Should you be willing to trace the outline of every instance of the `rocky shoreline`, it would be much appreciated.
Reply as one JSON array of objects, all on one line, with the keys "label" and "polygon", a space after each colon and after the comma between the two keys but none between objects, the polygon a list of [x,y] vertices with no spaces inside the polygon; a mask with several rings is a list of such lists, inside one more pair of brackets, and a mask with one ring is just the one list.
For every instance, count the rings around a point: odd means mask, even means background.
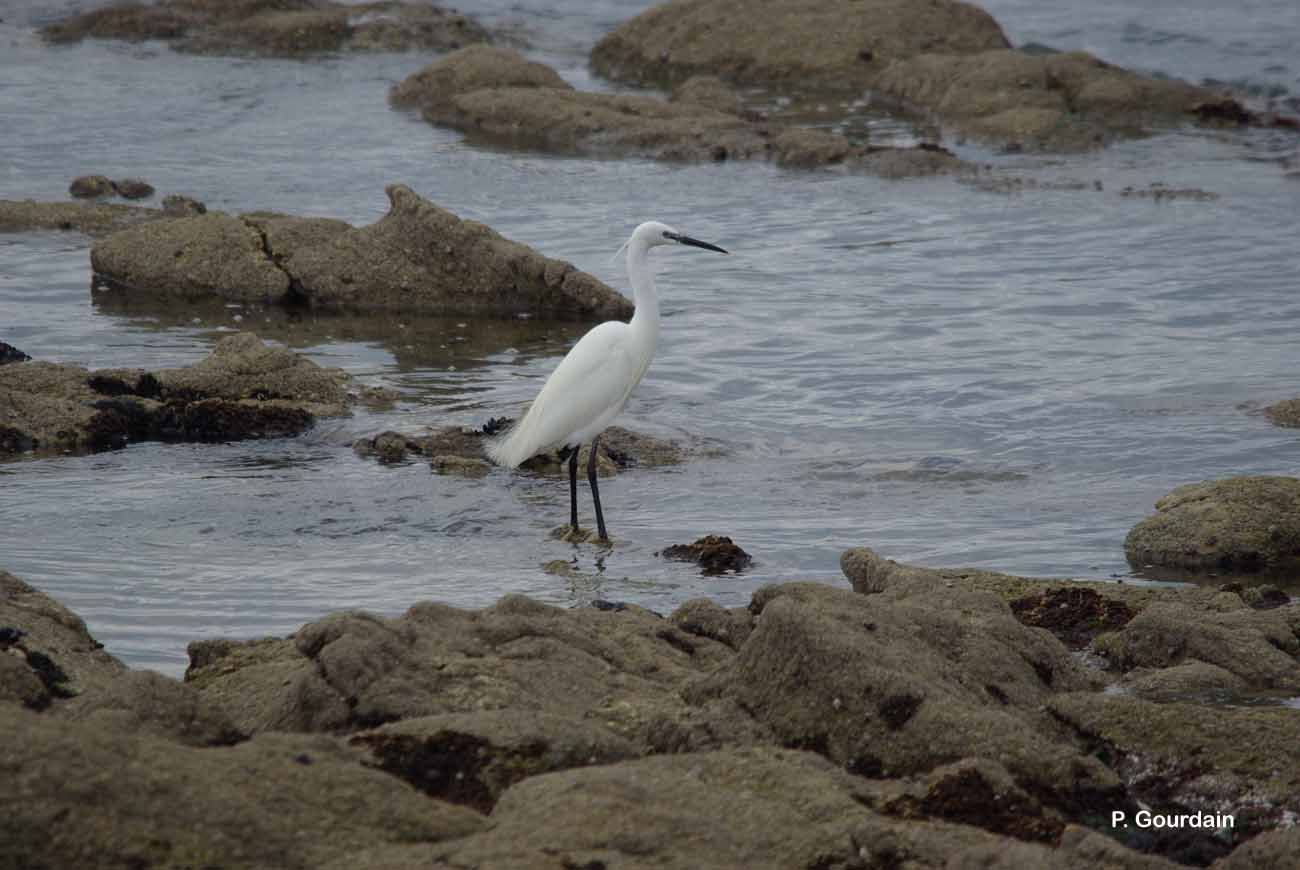
[{"label": "rocky shoreline", "polygon": [[[476,612],[423,601],[395,619],[348,611],[313,621],[286,639],[195,641],[184,681],[127,668],[100,648],[80,618],[16,577],[0,572],[0,773],[0,859],[44,866],[508,867],[929,867],[1098,866],[1143,868],[1288,866],[1300,853],[1300,829],[1287,823],[1300,809],[1300,716],[1278,700],[1300,694],[1300,602],[1259,610],[1234,591],[1052,581],[896,564],[862,547],[845,553],[844,570],[855,590],[798,582],[762,587],[747,607],[727,608],[696,598],[665,617],[629,604],[562,610],[514,594]],[[1115,827],[1110,813],[1136,814],[1144,806],[1162,813],[1233,815],[1231,830]]]}]

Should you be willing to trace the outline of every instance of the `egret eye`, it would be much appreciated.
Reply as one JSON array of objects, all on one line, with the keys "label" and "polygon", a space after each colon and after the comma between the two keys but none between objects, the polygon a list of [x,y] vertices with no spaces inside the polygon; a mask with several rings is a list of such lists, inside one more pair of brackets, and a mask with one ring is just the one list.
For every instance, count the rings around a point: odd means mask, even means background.
[{"label": "egret eye", "polygon": [[668,231],[663,231],[662,236],[666,239],[672,239],[673,237],[672,233]]}]

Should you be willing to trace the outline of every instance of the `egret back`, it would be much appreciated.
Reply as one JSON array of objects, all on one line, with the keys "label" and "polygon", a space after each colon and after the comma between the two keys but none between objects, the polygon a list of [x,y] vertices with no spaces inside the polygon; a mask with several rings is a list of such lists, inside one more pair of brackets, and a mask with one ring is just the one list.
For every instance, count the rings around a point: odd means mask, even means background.
[{"label": "egret back", "polygon": [[542,451],[582,442],[597,434],[623,406],[645,370],[648,360],[642,361],[631,353],[636,348],[629,340],[629,324],[611,320],[593,328],[573,347],[550,376],[523,418],[506,433],[488,443],[486,452],[495,463],[512,468]]}]

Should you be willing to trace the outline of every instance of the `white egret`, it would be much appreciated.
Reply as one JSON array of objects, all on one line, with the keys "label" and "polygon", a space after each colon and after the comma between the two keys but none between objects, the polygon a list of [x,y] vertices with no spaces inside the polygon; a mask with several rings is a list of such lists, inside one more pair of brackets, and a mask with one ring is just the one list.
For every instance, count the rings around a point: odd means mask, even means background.
[{"label": "white egret", "polygon": [[637,226],[626,244],[627,267],[634,294],[635,311],[630,323],[614,321],[603,322],[586,333],[555,368],[523,418],[507,432],[489,442],[486,453],[499,465],[513,468],[540,452],[558,448],[568,461],[571,502],[570,525],[577,532],[577,460],[581,444],[591,441],[587,468],[600,540],[608,541],[596,480],[596,461],[599,436],[625,406],[630,395],[647,370],[656,349],[659,331],[659,310],[655,284],[647,260],[649,248],[676,243],[727,254],[723,248],[681,234],[663,223],[652,221]]}]

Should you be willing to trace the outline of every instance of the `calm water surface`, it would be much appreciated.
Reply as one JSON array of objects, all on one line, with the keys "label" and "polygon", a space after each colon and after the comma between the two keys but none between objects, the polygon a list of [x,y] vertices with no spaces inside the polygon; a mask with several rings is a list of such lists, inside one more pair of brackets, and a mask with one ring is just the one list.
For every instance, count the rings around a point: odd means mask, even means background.
[{"label": "calm water surface", "polygon": [[[665,320],[660,352],[621,422],[644,432],[723,445],[726,456],[625,474],[601,486],[616,547],[609,553],[550,540],[568,510],[564,483],[501,472],[473,481],[434,475],[420,462],[386,468],[353,455],[349,442],[384,429],[479,423],[527,401],[581,329],[568,324],[305,317],[219,305],[163,308],[89,292],[89,241],[75,233],[0,235],[0,337],[41,358],[90,365],[173,366],[201,359],[221,335],[244,327],[405,395],[397,410],[325,422],[301,438],[226,445],[138,445],[116,453],[0,464],[0,564],[75,608],[110,649],[133,665],[179,672],[189,639],[286,633],[322,613],[353,606],[393,614],[422,598],[480,607],[511,591],[565,605],[604,596],[667,610],[691,596],[742,604],[759,584],[798,577],[840,582],[838,553],[865,543],[898,560],[1066,577],[1127,576],[1122,537],[1161,494],[1182,483],[1237,473],[1297,474],[1300,438],[1255,413],[1266,403],[1300,394],[1297,137],[1270,132],[1175,131],[1096,154],[1063,158],[997,157],[967,145],[963,152],[1044,182],[1101,181],[1102,191],[1028,190],[1007,197],[941,179],[904,182],[736,165],[681,167],[644,162],[561,159],[476,148],[385,105],[387,88],[429,60],[417,55],[360,56],[305,62],[183,57],[158,44],[43,47],[30,25],[82,4],[0,3],[0,198],[64,199],[70,178],[88,172],[140,177],[227,210],[274,209],[368,223],[385,213],[384,184],[402,181],[445,207],[626,287],[612,254],[639,220],[656,217],[735,252],[726,258],[683,249],[657,252]],[[1088,49],[1119,63],[1184,77],[1235,82],[1261,100],[1300,94],[1300,16],[1292,0],[1261,0],[1227,13],[1209,0],[1089,5],[1001,0],[987,5],[1015,42]],[[461,6],[528,34],[536,55],[581,87],[605,87],[584,69],[590,43],[646,3],[497,2]],[[743,577],[705,578],[655,552],[712,531],[731,535],[758,559]],[[1157,181],[1216,192],[1219,200],[1156,203],[1118,193]],[[552,559],[569,560],[579,573],[565,578],[541,570]]]}]

